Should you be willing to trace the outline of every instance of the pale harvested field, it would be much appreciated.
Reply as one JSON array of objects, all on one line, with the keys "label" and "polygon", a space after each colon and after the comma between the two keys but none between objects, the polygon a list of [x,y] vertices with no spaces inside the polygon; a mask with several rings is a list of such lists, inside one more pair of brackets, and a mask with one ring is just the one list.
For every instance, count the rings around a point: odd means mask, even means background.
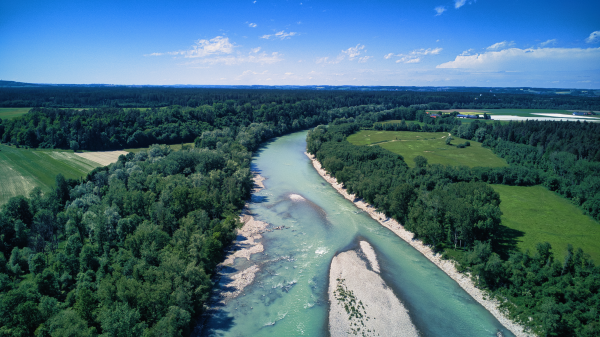
[{"label": "pale harvested field", "polygon": [[73,153],[78,156],[95,162],[104,166],[117,162],[119,156],[129,154],[125,151],[100,151],[96,152]]},{"label": "pale harvested field", "polygon": [[30,149],[18,148],[4,145],[0,145],[0,205],[4,204],[12,197],[19,195],[28,196],[31,190],[38,186],[45,193],[51,191],[55,184],[56,177],[59,173],[68,179],[78,179],[84,176],[100,164],[78,156],[71,152],[56,150]]},{"label": "pale harvested field", "polygon": [[33,188],[38,185],[32,177],[27,177],[23,175],[17,170],[6,163],[0,166],[0,175],[2,183],[0,187],[0,205],[2,205],[8,201],[12,197],[19,195],[28,195]]}]

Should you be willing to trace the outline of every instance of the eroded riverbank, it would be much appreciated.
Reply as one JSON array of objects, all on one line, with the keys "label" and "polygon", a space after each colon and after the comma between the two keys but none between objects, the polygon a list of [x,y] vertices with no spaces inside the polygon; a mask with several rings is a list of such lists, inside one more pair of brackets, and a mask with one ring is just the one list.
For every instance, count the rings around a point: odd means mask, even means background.
[{"label": "eroded riverbank", "polygon": [[417,250],[459,284],[468,294],[485,308],[505,327],[517,336],[532,336],[520,325],[508,319],[498,308],[499,302],[493,299],[489,299],[484,292],[475,287],[469,276],[458,272],[453,261],[442,259],[440,254],[435,254],[431,248],[425,245],[419,240],[413,240],[413,233],[405,230],[403,226],[395,220],[391,218],[387,218],[385,214],[377,212],[375,208],[353,194],[349,194],[343,186],[338,183],[336,179],[328,174],[322,167],[319,161],[312,155],[305,153],[309,158],[318,174],[346,199],[350,201],[358,208],[362,210],[379,223],[390,230]]}]

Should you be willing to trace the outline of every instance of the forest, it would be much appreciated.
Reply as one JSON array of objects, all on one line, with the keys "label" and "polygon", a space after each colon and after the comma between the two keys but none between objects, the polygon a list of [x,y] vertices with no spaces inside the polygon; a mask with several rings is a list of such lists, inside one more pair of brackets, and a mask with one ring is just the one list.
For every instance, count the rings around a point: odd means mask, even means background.
[{"label": "forest", "polygon": [[[46,194],[35,188],[27,197],[13,197],[0,212],[0,336],[56,336],[73,335],[138,336],[187,336],[200,316],[212,289],[211,277],[235,235],[239,213],[252,188],[250,165],[251,156],[267,139],[316,126],[309,136],[308,149],[347,187],[398,220],[426,242],[437,247],[458,247],[474,253],[464,254],[463,268],[480,274],[481,283],[517,304],[530,274],[538,277],[543,271],[561,292],[549,293],[545,282],[525,305],[528,309],[523,314],[509,308],[520,319],[535,311],[531,325],[552,333],[581,334],[598,332],[598,316],[588,308],[598,308],[598,268],[577,250],[564,265],[544,249],[545,264],[526,254],[503,262],[493,250],[500,218],[499,197],[487,184],[543,185],[571,199],[596,218],[600,217],[597,180],[598,148],[581,142],[598,142],[595,127],[568,130],[574,122],[552,126],[522,123],[505,125],[472,123],[466,127],[452,117],[431,120],[423,109],[490,107],[521,108],[600,109],[599,98],[516,95],[483,95],[476,101],[473,93],[360,92],[144,88],[51,88],[8,88],[0,90],[0,106],[32,106],[31,112],[14,119],[0,120],[0,141],[20,147],[95,150],[149,147],[147,151],[120,157],[118,162],[95,170],[82,180],[69,180],[58,174],[54,191]],[[430,165],[420,157],[416,168],[409,169],[402,157],[377,147],[356,147],[343,139],[361,128],[387,127],[380,123],[390,119],[422,122],[408,124],[417,131],[443,131],[472,134],[468,139],[478,139],[514,165],[487,169]],[[194,142],[194,148],[175,152],[160,144]],[[564,289],[572,289],[580,296],[577,300]],[[522,282],[510,275],[522,275]]]},{"label": "forest", "polygon": [[[509,315],[539,335],[554,336],[594,336],[600,334],[600,268],[580,249],[569,247],[563,260],[558,258],[562,252],[553,252],[551,245],[543,241],[537,244],[536,252],[511,251],[506,259],[499,245],[501,216],[499,196],[488,183],[527,186],[541,184],[572,200],[594,218],[599,219],[597,206],[600,195],[599,163],[595,160],[595,151],[600,144],[597,124],[568,122],[474,123],[453,126],[452,133],[460,137],[480,141],[512,164],[507,167],[494,168],[429,165],[426,158],[417,155],[414,168],[408,168],[402,157],[377,146],[359,146],[351,144],[344,139],[361,128],[355,123],[337,124],[333,122],[328,127],[320,126],[309,132],[307,139],[308,152],[314,154],[326,170],[351,192],[373,205],[380,211],[400,222],[419,239],[441,252],[452,250],[462,252],[451,254],[459,262],[459,270],[470,272],[476,284],[498,298]],[[538,139],[535,144],[519,143],[525,134],[529,139]],[[413,123],[411,132],[426,128]],[[594,148],[593,154],[584,148]],[[580,147],[582,139],[588,142]],[[435,121],[446,126],[447,122]]]}]

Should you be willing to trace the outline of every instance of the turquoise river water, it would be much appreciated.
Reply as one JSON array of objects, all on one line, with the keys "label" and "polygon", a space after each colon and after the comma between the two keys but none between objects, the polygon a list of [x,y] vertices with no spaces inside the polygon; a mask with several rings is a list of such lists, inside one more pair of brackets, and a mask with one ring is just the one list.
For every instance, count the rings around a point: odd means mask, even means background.
[{"label": "turquoise river water", "polygon": [[[448,276],[408,244],[355,207],[320,177],[305,154],[305,131],[278,138],[266,145],[253,157],[252,168],[266,178],[264,182],[266,188],[254,195],[251,210],[256,219],[269,223],[271,228],[284,225],[286,229],[263,233],[264,252],[252,255],[251,261],[237,258],[234,266],[225,271],[233,273],[256,263],[260,268],[253,283],[245,288],[243,293],[223,306],[216,308],[204,324],[202,336],[328,336],[328,269],[333,256],[339,252],[356,248],[359,239],[369,241],[377,254],[383,279],[407,308],[413,322],[422,336],[496,336],[498,329],[506,336],[513,336],[492,315],[473,299]],[[300,194],[307,201],[292,201],[289,194]]]}]

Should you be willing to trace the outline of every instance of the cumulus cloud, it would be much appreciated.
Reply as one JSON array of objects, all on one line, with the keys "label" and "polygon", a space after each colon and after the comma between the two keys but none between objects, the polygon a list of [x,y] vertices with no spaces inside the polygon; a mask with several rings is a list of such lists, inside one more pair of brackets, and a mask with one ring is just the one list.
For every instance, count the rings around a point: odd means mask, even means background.
[{"label": "cumulus cloud", "polygon": [[289,32],[281,31],[274,34],[266,35],[261,36],[260,38],[267,39],[272,39],[270,38],[283,40],[285,39],[289,39],[293,36],[297,35],[297,32]]},{"label": "cumulus cloud", "polygon": [[372,56],[363,56],[365,57],[360,57],[358,61],[360,63],[364,63],[368,61],[368,59],[372,58]]},{"label": "cumulus cloud", "polygon": [[257,27],[257,24],[255,23],[249,23],[249,27],[253,28]]},{"label": "cumulus cloud", "polygon": [[339,55],[335,59],[331,59],[328,57],[322,57],[317,59],[316,62],[318,64],[335,64],[340,62],[346,59],[346,57],[351,61],[357,59],[360,64],[365,62],[373,56],[360,56],[361,54],[366,52],[365,46],[358,43],[355,47],[351,47],[347,49],[341,51]]},{"label": "cumulus cloud", "polygon": [[232,54],[234,46],[229,40],[229,38],[221,36],[218,36],[214,38],[209,40],[201,39],[197,40],[193,46],[188,50],[167,52],[165,53],[154,53],[144,55],[146,56],[178,55],[181,55],[187,58],[191,58],[204,57],[212,55],[225,54]]},{"label": "cumulus cloud", "polygon": [[467,0],[455,0],[455,8],[457,9],[465,5],[466,1]]},{"label": "cumulus cloud", "polygon": [[361,54],[361,53],[365,48],[365,46],[363,45],[357,44],[357,46],[348,48],[347,50],[342,50],[342,54],[339,55],[341,55],[348,56],[349,60],[353,60]]},{"label": "cumulus cloud", "polygon": [[600,31],[593,31],[588,38],[586,38],[585,42],[588,43],[596,43],[600,42]]},{"label": "cumulus cloud", "polygon": [[399,63],[408,63],[406,64],[415,63],[419,63],[422,59],[423,56],[432,55],[438,55],[444,48],[431,48],[425,49],[423,48],[421,49],[414,50],[407,54],[396,54],[390,53],[384,56],[385,59],[389,59],[393,57],[400,57],[394,62]]},{"label": "cumulus cloud", "polygon": [[485,49],[489,50],[497,50],[504,49],[508,47],[514,46],[514,41],[509,42],[507,41],[504,41],[493,44]]},{"label": "cumulus cloud", "polygon": [[250,52],[246,55],[241,54],[239,55],[228,55],[211,57],[199,59],[192,62],[194,64],[207,64],[212,65],[216,64],[231,65],[235,65],[247,63],[270,64],[279,62],[283,60],[281,53],[275,52],[269,54],[265,52],[259,53]]},{"label": "cumulus cloud", "polygon": [[600,48],[532,48],[526,49],[512,48],[496,51],[488,51],[480,54],[468,55],[460,55],[456,56],[455,60],[438,65],[436,68],[465,69],[472,69],[486,71],[514,71],[545,70],[552,69],[558,71],[566,71],[587,70],[597,68],[597,60],[600,59]]},{"label": "cumulus cloud", "polygon": [[550,39],[544,42],[541,42],[540,45],[542,47],[544,47],[548,45],[552,45],[556,44],[557,40],[555,39]]},{"label": "cumulus cloud", "polygon": [[446,11],[447,8],[444,6],[438,6],[434,8],[434,11],[436,11],[436,16],[438,16],[442,14],[442,13]]},{"label": "cumulus cloud", "polygon": [[475,0],[468,0],[470,1],[464,0],[454,0],[456,10],[457,9],[458,9],[468,3],[469,4],[471,4],[477,1]]}]

